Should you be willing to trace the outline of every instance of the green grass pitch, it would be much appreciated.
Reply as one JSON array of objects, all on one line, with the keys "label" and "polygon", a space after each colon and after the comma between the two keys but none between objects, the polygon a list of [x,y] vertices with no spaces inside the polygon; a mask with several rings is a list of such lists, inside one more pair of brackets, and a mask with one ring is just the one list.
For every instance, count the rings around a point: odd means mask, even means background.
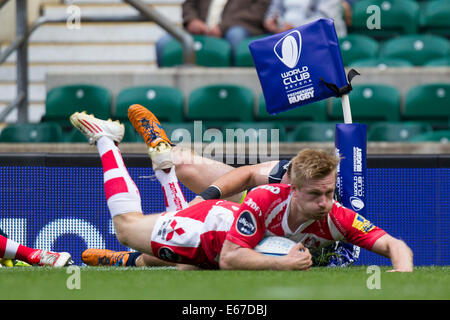
[{"label": "green grass pitch", "polygon": [[[79,267],[75,273],[68,273],[71,269],[53,269],[45,267],[11,268],[0,268],[0,299],[5,300],[13,299],[66,300],[90,299],[101,300],[129,299],[162,300],[287,300],[320,299],[382,300],[413,299],[450,300],[450,267],[416,267],[414,273],[387,273],[388,267],[381,267],[379,282],[381,289],[368,289],[367,281],[373,284],[374,278],[368,279],[375,273],[367,273],[367,266],[354,266],[347,268],[313,268],[307,271],[179,271],[173,268],[131,268],[109,267]],[[79,283],[80,289],[76,288]]]}]

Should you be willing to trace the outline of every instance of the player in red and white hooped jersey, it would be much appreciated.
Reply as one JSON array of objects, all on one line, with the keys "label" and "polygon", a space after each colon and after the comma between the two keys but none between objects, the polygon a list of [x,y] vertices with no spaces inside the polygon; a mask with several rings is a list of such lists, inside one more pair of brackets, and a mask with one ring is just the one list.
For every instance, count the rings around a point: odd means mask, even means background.
[{"label": "player in red and white hooped jersey", "polygon": [[[275,160],[234,168],[227,164],[203,157],[179,146],[175,146],[169,139],[156,116],[146,108],[140,105],[131,105],[128,111],[129,120],[148,146],[148,153],[152,161],[152,165],[155,171],[176,167],[176,176],[183,184],[198,195],[189,205],[208,199],[222,199],[241,203],[247,191],[259,185],[274,183],[289,183],[287,172],[290,161],[286,160]],[[104,249],[89,248],[82,253],[82,261],[89,265],[131,266],[150,266],[161,265],[161,261],[157,261],[154,257],[139,252],[115,251]],[[313,265],[345,266],[350,265],[358,259],[359,253],[359,247],[339,241],[314,253],[313,258]],[[177,184],[172,182],[168,190],[174,190]],[[178,197],[173,202],[180,202]],[[163,184],[164,194],[167,191]]]},{"label": "player in red and white hooped jersey", "polygon": [[207,200],[187,208],[180,211],[166,212],[156,221],[151,238],[151,245],[154,256],[158,257],[166,261],[182,264],[188,264],[197,266],[206,269],[217,269],[219,266],[219,258],[221,249],[227,233],[231,227],[239,210],[239,205],[233,202],[221,200]]},{"label": "player in red and white hooped jersey", "polygon": [[[140,193],[128,172],[126,168],[118,146],[124,135],[124,126],[117,121],[96,119],[93,115],[76,112],[70,118],[71,123],[86,136],[91,144],[95,144],[98,150],[103,167],[104,189],[107,205],[110,212],[118,240],[124,245],[138,251],[172,263],[193,265],[203,268],[218,268],[221,249],[228,231],[231,227],[236,216],[239,211],[239,204],[220,200],[203,201],[191,207],[186,203],[179,186],[174,167],[166,171],[160,170],[155,170],[156,175],[161,184],[165,195],[167,212],[159,214],[144,215],[142,211]],[[311,256],[307,251],[298,253],[301,257],[303,269],[309,267],[311,263]]]},{"label": "player in red and white hooped jersey", "polygon": [[249,193],[241,206],[239,215],[227,236],[228,240],[242,247],[253,248],[266,236],[280,236],[288,238],[296,242],[302,242],[304,246],[311,250],[321,248],[337,241],[343,240],[357,245],[366,249],[370,250],[377,239],[386,234],[383,230],[375,226],[354,211],[344,207],[333,199],[331,211],[320,213],[318,218],[306,221],[295,229],[291,229],[288,222],[292,197],[292,189],[290,185],[282,184],[271,184],[256,187]]},{"label": "player in red and white hooped jersey", "polygon": [[304,149],[297,154],[292,160],[288,172],[291,185],[266,185],[255,188],[247,196],[239,210],[239,213],[226,237],[220,256],[220,267],[226,269],[297,269],[296,259],[289,259],[292,251],[282,260],[258,254],[253,249],[265,235],[273,235],[284,236],[302,244],[307,248],[320,248],[336,240],[343,240],[371,251],[390,258],[393,265],[393,271],[413,271],[412,250],[402,241],[394,238],[381,229],[373,225],[363,217],[351,210],[343,207],[333,200],[336,181],[336,170],[339,160],[335,155],[318,150]]},{"label": "player in red and white hooped jersey", "polygon": [[[260,269],[305,270],[312,265],[310,252],[303,244],[320,240],[317,236],[327,237],[327,225],[330,234],[339,239],[343,238],[390,258],[396,271],[412,271],[412,252],[406,244],[367,224],[364,219],[336,206],[333,201],[336,178],[336,167],[339,161],[335,156],[321,151],[307,149],[303,150],[292,160],[289,170],[291,185],[263,185],[248,194],[243,204],[239,206],[235,203],[217,200],[203,201],[189,208],[181,193],[173,166],[166,174],[161,170],[155,171],[166,195],[168,212],[163,214],[143,215],[139,191],[129,175],[117,146],[124,134],[124,127],[118,122],[100,120],[84,113],[74,113],[70,119],[73,125],[88,137],[90,143],[97,146],[103,164],[105,195],[118,240],[124,245],[164,260],[177,263],[185,263],[205,268],[220,267],[226,269]],[[284,236],[296,236],[298,243],[285,256],[279,257],[267,256],[252,250],[267,231],[280,232]],[[302,231],[312,238],[302,238]],[[310,225],[317,228],[306,233]],[[328,224],[328,215],[332,223]],[[352,214],[353,220],[350,228]]]}]

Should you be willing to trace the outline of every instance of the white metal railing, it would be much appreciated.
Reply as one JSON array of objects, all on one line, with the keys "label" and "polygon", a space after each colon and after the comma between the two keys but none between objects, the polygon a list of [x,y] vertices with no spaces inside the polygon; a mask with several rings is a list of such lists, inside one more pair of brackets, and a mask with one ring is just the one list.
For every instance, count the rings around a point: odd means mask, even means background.
[{"label": "white metal railing", "polygon": [[[28,123],[28,40],[32,33],[41,26],[48,23],[63,23],[67,21],[67,17],[57,18],[52,18],[40,16],[29,28],[27,24],[27,0],[16,0],[16,36],[9,46],[0,52],[0,65],[4,63],[13,52],[17,52],[16,64],[17,82],[17,92],[16,96],[0,114],[0,122],[3,122],[10,112],[17,108],[18,110],[18,123]],[[136,9],[141,14],[129,16],[118,16],[80,17],[80,22],[128,22],[153,21],[164,29],[176,39],[181,42],[183,49],[183,66],[193,66],[195,63],[195,57],[194,42],[191,35],[181,28],[173,24],[166,18],[145,3],[140,0],[122,0]],[[10,0],[0,0],[0,10],[6,3]]]}]

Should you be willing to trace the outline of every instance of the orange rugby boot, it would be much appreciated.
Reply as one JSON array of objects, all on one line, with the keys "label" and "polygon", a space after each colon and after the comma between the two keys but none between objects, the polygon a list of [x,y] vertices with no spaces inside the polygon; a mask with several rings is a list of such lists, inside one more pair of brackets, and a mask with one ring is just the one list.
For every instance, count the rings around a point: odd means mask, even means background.
[{"label": "orange rugby boot", "polygon": [[83,262],[88,265],[93,266],[125,266],[131,252],[125,251],[118,251],[118,252],[110,250],[104,249],[99,249],[91,248],[84,251],[83,252],[81,257]]},{"label": "orange rugby boot", "polygon": [[148,147],[148,153],[152,161],[154,171],[155,170],[160,169],[160,170],[169,169],[173,166],[173,161],[171,149],[174,145],[167,136],[159,121],[154,114],[140,104],[134,104],[128,108],[128,118],[137,132],[141,135]]},{"label": "orange rugby boot", "polygon": [[171,146],[174,146],[167,136],[159,121],[154,114],[140,104],[135,104],[130,106],[128,110],[128,117],[130,121],[135,129],[142,137],[146,143],[149,148],[154,148],[158,146],[162,142],[163,142]]}]

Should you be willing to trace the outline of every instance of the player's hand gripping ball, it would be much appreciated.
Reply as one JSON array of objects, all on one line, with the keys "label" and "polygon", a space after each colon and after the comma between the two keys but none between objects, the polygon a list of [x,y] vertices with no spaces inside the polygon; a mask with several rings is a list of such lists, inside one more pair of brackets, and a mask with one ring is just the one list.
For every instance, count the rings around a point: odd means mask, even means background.
[{"label": "player's hand gripping ball", "polygon": [[262,239],[258,245],[253,249],[258,252],[266,255],[277,256],[283,256],[288,254],[291,249],[296,243],[288,238],[276,236],[270,236]]}]

